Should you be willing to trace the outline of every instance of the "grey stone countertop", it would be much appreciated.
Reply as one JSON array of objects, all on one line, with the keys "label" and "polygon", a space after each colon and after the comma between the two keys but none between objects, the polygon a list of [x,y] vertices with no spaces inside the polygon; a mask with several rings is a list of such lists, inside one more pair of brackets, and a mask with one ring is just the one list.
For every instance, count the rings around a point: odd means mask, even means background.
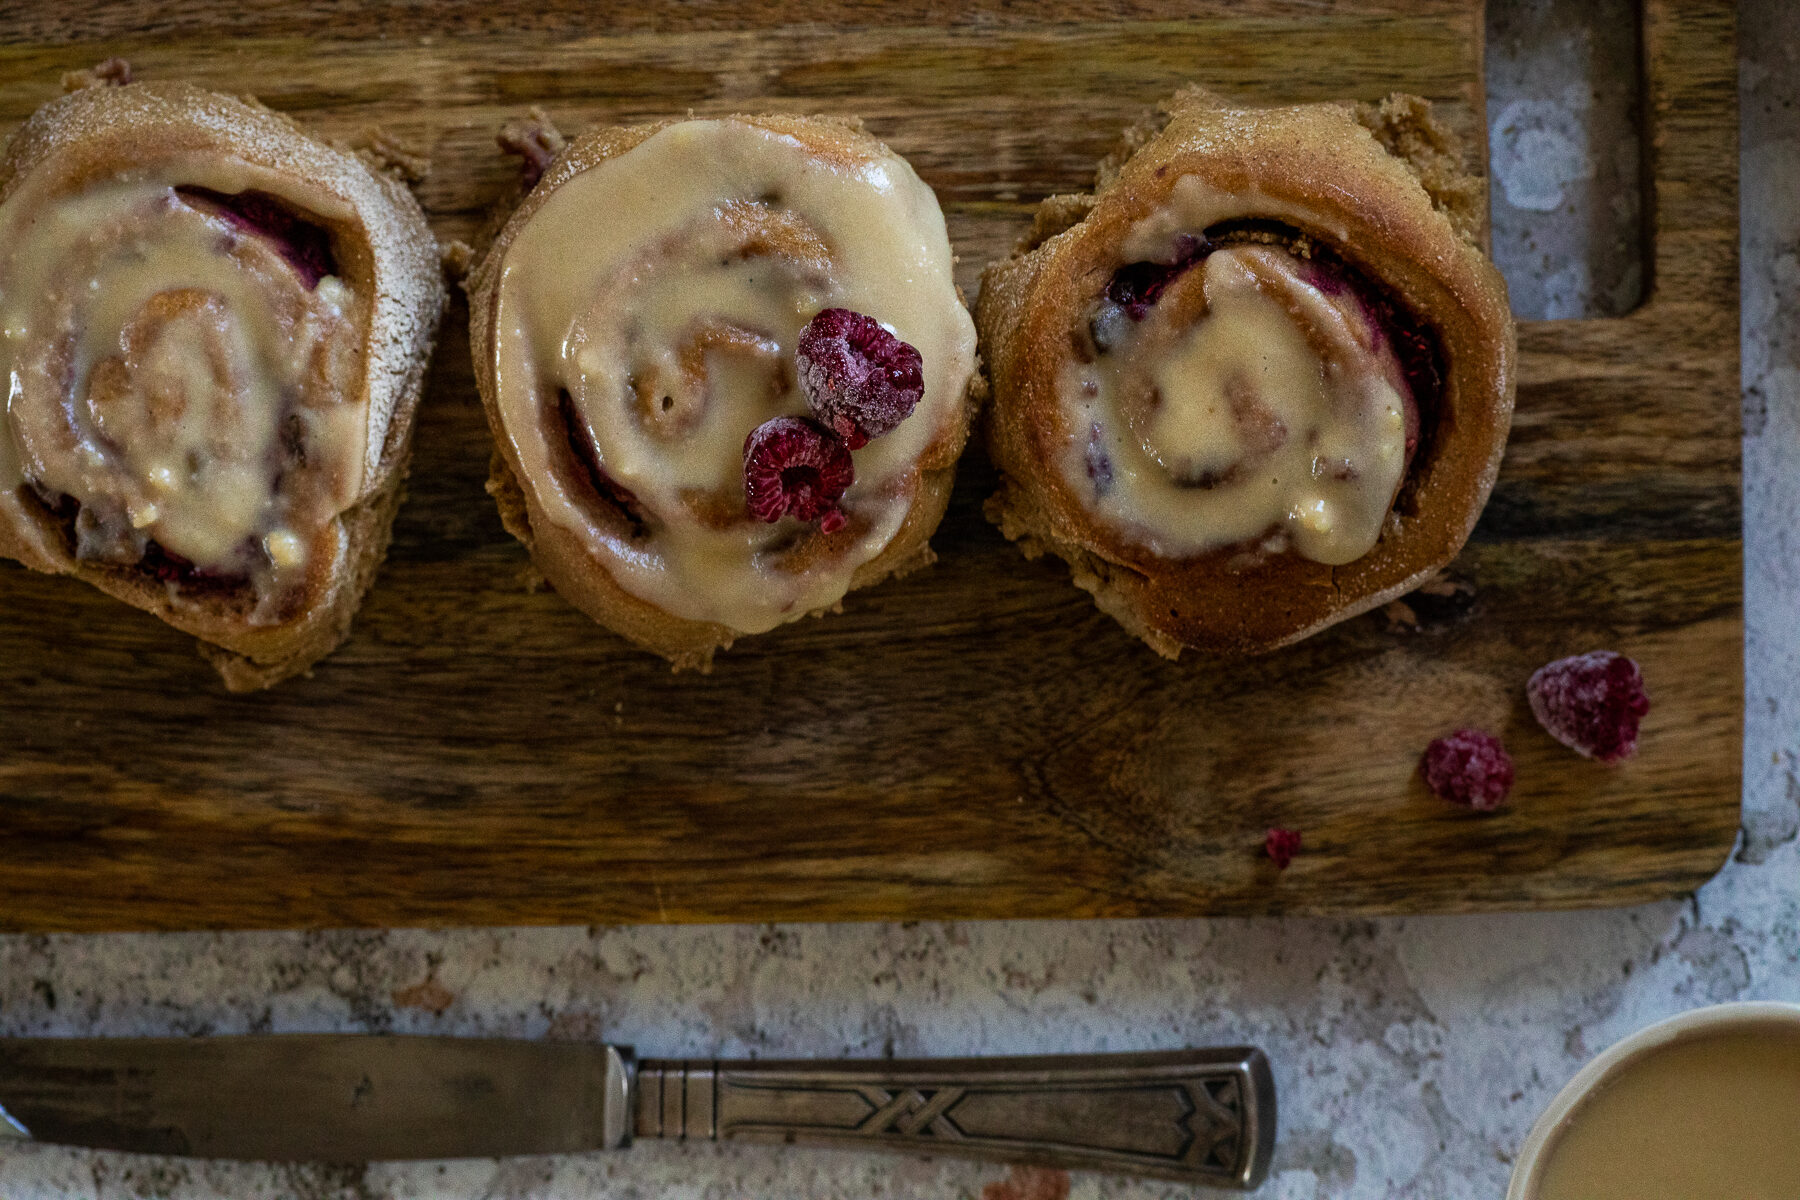
[{"label": "grey stone countertop", "polygon": [[[1263,1198],[1501,1197],[1515,1151],[1540,1109],[1588,1057],[1626,1033],[1676,1010],[1735,998],[1800,1000],[1800,276],[1800,4],[1746,0],[1742,12],[1747,699],[1743,835],[1726,869],[1690,899],[1613,912],[1365,920],[1225,920],[0,937],[0,1035],[348,1031],[610,1038],[660,1056],[815,1056],[1078,1052],[1251,1041],[1272,1056],[1283,1109],[1278,1154]],[[613,1155],[336,1168],[206,1164],[29,1146],[0,1152],[0,1197],[349,1200],[777,1197],[1080,1200],[1193,1195],[1181,1186],[934,1160],[768,1148],[650,1145]],[[1517,214],[1553,215],[1636,174],[1629,149],[1603,116],[1605,48],[1559,26],[1550,0],[1497,0],[1492,54],[1497,256],[1509,263],[1521,311],[1552,315],[1617,304],[1636,290],[1629,263],[1571,268],[1550,234],[1523,233]],[[1556,62],[1540,69],[1511,56],[1529,40]]]}]

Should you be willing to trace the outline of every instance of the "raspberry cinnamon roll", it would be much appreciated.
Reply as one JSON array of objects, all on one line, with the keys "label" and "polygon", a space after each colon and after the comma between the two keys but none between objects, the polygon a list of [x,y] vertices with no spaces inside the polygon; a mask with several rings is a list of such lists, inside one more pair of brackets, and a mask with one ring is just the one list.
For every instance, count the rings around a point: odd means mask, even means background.
[{"label": "raspberry cinnamon roll", "polygon": [[[968,427],[976,336],[953,281],[945,225],[934,195],[903,160],[854,125],[821,118],[765,115],[591,131],[560,152],[468,279],[475,371],[497,446],[491,485],[505,522],[555,588],[595,620],[680,666],[704,667],[736,638],[831,609],[851,590],[931,560],[926,540],[941,518]],[[559,138],[512,136],[518,145],[556,147]]]},{"label": "raspberry cinnamon roll", "polygon": [[407,189],[348,154],[311,139],[287,119],[253,104],[177,83],[87,87],[44,106],[15,134],[0,165],[0,360],[12,382],[0,428],[0,553],[41,571],[73,575],[195,636],[234,691],[263,687],[304,669],[339,644],[386,548],[421,382],[444,296],[435,243]]},{"label": "raspberry cinnamon roll", "polygon": [[1378,108],[1329,104],[1241,111],[1193,88],[1166,103],[1162,120],[1131,132],[1121,157],[1103,164],[1095,194],[1047,199],[1019,252],[986,271],[976,313],[993,387],[987,441],[1004,479],[988,513],[1029,554],[1056,552],[1101,608],[1167,658],[1186,647],[1223,654],[1258,652],[1290,643],[1411,589],[1454,557],[1470,533],[1496,477],[1513,409],[1515,337],[1502,278],[1475,246],[1481,188],[1458,169],[1453,146],[1420,100],[1395,96]]}]

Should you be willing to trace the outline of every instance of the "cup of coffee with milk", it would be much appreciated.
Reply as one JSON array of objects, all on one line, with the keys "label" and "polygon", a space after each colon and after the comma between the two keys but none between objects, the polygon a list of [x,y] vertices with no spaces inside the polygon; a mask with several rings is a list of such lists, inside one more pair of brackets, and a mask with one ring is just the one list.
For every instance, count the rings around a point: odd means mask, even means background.
[{"label": "cup of coffee with milk", "polygon": [[1556,1097],[1529,1134],[1516,1164],[1506,1200],[1800,1200],[1800,1004],[1734,1003],[1690,1011],[1642,1030],[1593,1059]]}]

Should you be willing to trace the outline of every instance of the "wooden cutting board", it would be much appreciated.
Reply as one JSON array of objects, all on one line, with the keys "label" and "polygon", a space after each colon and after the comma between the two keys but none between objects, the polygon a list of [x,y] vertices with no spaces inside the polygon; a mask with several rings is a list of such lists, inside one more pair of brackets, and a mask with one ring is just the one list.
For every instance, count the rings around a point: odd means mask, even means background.
[{"label": "wooden cutting board", "polygon": [[[843,613],[742,642],[709,676],[674,675],[527,581],[527,562],[482,491],[489,451],[458,303],[435,360],[394,549],[345,649],[268,695],[228,696],[185,637],[76,583],[0,566],[0,927],[29,930],[674,921],[1409,912],[1624,904],[1691,890],[1719,866],[1738,829],[1742,686],[1735,66],[1732,4],[1646,0],[1645,33],[1650,299],[1626,318],[1525,324],[1516,427],[1496,495],[1453,576],[1469,588],[1355,620],[1288,651],[1245,663],[1159,660],[1098,613],[1056,562],[1027,562],[979,515],[993,472],[977,448],[966,458],[932,570],[850,597]],[[249,92],[333,136],[377,122],[430,149],[435,165],[421,193],[441,237],[466,237],[508,178],[491,136],[504,118],[540,101],[566,126],[769,108],[859,114],[939,191],[971,296],[983,262],[1006,251],[1042,195],[1082,188],[1123,124],[1190,78],[1253,102],[1416,93],[1436,100],[1483,160],[1480,0],[1220,0],[1114,3],[696,3],[669,14],[638,5],[502,0],[374,13],[355,3],[200,0],[182,5],[10,6],[0,16],[0,119],[12,125],[51,95],[62,72],[122,53],[146,76]],[[1522,686],[1542,661],[1603,646],[1638,657],[1655,700],[1637,759],[1611,770],[1579,760],[1536,728]],[[1424,744],[1465,723],[1502,732],[1519,765],[1512,807],[1482,818],[1432,800],[1414,774]],[[1302,829],[1306,850],[1281,874],[1259,851],[1269,825]]]}]

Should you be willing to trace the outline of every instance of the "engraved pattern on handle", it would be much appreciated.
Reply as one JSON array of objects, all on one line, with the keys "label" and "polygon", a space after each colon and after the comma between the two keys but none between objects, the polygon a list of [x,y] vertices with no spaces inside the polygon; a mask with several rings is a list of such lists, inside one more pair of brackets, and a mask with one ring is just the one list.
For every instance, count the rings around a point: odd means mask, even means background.
[{"label": "engraved pattern on handle", "polygon": [[1266,1058],[1252,1047],[1147,1054],[941,1060],[799,1061],[641,1061],[638,1069],[635,1136],[779,1142],[945,1154],[1171,1178],[1220,1186],[1255,1188],[1266,1173],[1275,1134],[1275,1094]]}]

